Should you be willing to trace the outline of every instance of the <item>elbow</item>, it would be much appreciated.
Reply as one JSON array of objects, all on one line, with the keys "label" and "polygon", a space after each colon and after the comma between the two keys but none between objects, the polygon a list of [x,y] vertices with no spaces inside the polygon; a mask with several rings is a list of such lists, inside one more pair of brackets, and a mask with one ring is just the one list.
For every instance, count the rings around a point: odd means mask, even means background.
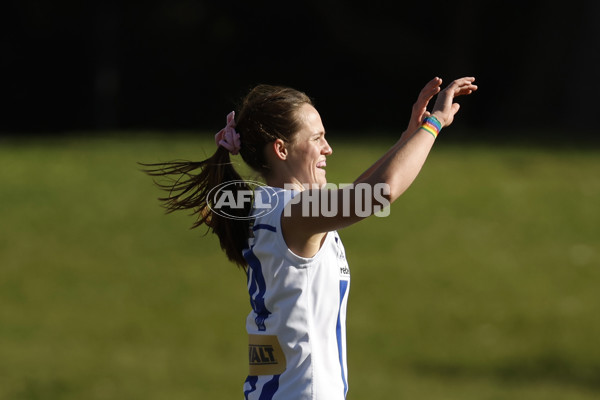
[{"label": "elbow", "polygon": [[403,184],[403,182],[396,179],[382,179],[378,182],[361,182],[354,185],[354,189],[360,189],[360,185],[367,185],[369,188],[367,196],[371,196],[374,205],[385,207],[389,206],[392,203],[405,192],[408,187],[408,185]]},{"label": "elbow", "polygon": [[388,189],[388,193],[387,193],[386,197],[390,204],[391,203],[392,203],[397,199],[406,191],[407,187],[403,185],[396,185],[386,184]]}]

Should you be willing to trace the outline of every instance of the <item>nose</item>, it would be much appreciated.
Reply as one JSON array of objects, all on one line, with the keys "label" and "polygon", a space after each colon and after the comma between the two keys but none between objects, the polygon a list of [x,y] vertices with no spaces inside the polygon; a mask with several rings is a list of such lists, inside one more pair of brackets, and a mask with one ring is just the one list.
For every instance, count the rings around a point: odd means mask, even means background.
[{"label": "nose", "polygon": [[327,140],[324,139],[324,146],[322,150],[322,154],[327,155],[331,155],[333,151],[331,147],[327,141]]}]

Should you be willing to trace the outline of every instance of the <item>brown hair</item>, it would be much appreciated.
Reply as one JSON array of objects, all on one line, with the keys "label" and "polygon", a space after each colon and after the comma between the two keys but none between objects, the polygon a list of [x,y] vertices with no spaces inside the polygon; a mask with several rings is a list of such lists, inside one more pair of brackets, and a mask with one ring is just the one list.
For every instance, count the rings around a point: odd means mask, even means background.
[{"label": "brown hair", "polygon": [[[228,150],[219,146],[213,156],[203,161],[176,161],[141,165],[148,167],[143,171],[152,176],[169,178],[166,183],[156,182],[159,187],[168,192],[168,196],[159,198],[168,213],[178,210],[191,209],[196,217],[192,229],[204,224],[219,237],[221,247],[232,262],[245,269],[247,265],[241,251],[246,247],[250,229],[249,221],[244,218],[249,216],[252,206],[248,203],[244,209],[226,209],[226,213],[243,219],[233,219],[224,217],[211,209],[213,200],[207,197],[211,189],[222,183],[230,181],[241,181],[243,177],[233,168]],[[301,126],[296,113],[303,104],[313,104],[306,94],[288,87],[265,85],[257,85],[246,95],[236,116],[236,130],[240,136],[241,147],[240,154],[243,160],[255,171],[264,177],[269,175],[270,169],[265,156],[266,145],[280,139],[287,143],[291,142]],[[251,190],[247,184],[231,185],[234,190]]]}]

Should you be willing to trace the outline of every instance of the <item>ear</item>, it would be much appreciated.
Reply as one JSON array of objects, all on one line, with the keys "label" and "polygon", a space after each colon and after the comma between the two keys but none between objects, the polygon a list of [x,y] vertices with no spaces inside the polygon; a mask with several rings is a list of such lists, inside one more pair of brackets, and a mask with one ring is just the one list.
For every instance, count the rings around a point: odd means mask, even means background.
[{"label": "ear", "polygon": [[286,145],[284,141],[280,139],[277,139],[273,142],[272,147],[273,145],[273,150],[277,158],[284,161],[287,159],[288,151]]}]

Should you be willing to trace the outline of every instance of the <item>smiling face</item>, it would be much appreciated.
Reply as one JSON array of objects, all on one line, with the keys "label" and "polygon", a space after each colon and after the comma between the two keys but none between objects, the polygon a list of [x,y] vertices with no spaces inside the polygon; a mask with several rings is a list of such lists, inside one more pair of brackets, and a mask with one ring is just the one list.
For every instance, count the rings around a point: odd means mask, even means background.
[{"label": "smiling face", "polygon": [[302,127],[296,134],[288,149],[289,151],[286,163],[292,175],[294,182],[301,185],[311,185],[315,184],[322,186],[327,183],[325,167],[326,167],[326,157],[332,154],[332,150],[325,138],[325,131],[319,114],[313,106],[305,103],[298,111],[298,117],[301,122]]}]

